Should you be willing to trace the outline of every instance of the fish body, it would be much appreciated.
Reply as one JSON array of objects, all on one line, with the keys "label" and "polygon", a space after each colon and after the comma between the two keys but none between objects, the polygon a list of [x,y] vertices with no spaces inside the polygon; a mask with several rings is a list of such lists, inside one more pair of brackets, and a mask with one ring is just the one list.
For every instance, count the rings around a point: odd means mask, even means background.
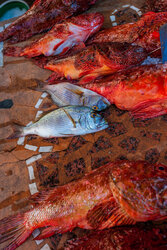
[{"label": "fish body", "polygon": [[[59,60],[52,60],[47,63],[43,68],[49,69],[55,72],[57,78],[65,78],[69,80],[72,79],[80,79],[80,83],[84,84],[85,83],[93,80],[98,77],[102,75],[106,75],[114,73],[127,67],[133,65],[138,64],[146,58],[147,54],[145,50],[138,46],[134,46],[129,44],[111,43],[106,43],[104,44],[92,45],[73,55]],[[52,75],[50,78],[52,79]]]},{"label": "fish body", "polygon": [[49,29],[53,27],[57,23],[61,22],[74,14],[82,12],[88,9],[90,5],[95,4],[96,0],[68,0],[36,0],[29,10],[10,25],[6,29],[0,33],[0,41],[3,41],[9,38],[11,43],[16,43],[25,40],[34,35],[40,33]]},{"label": "fish body", "polygon": [[110,102],[107,99],[100,95],[92,91],[67,82],[50,85],[44,85],[44,84],[40,82],[39,85],[39,90],[45,91],[49,93],[54,103],[60,107],[63,107],[71,105],[84,106],[90,107],[91,108],[97,111],[100,111],[110,106]]},{"label": "fish body", "polygon": [[59,187],[54,188],[49,191],[43,191],[32,197],[35,207],[27,212],[6,218],[0,220],[0,243],[12,238],[13,240],[6,249],[13,250],[24,242],[36,228],[47,227],[36,239],[41,239],[52,235],[55,233],[63,233],[71,230],[76,227],[88,229],[96,229],[100,230],[119,225],[134,224],[138,221],[161,220],[167,218],[167,167],[161,164],[152,164],[142,161],[131,162],[129,161],[112,162],[93,171],[81,179]]},{"label": "fish body", "polygon": [[39,136],[48,138],[55,137],[65,137],[78,135],[82,135],[90,133],[93,133],[104,129],[108,127],[108,123],[101,117],[102,116],[91,109],[87,107],[77,106],[67,106],[69,107],[60,108],[53,111],[47,114],[38,121],[28,126],[18,128],[18,132],[16,133],[16,137],[21,136],[25,136],[31,134],[39,135]]},{"label": "fish body", "polygon": [[41,38],[30,45],[24,48],[14,47],[7,47],[4,53],[5,55],[16,56],[20,56],[33,57],[38,56],[42,54],[46,56],[62,55],[68,52],[72,47],[77,46],[85,46],[84,43],[88,38],[88,37],[92,35],[99,30],[103,23],[104,19],[103,15],[96,13],[91,13],[87,14],[83,14],[69,19],[60,24],[55,24],[52,29],[48,32]]},{"label": "fish body", "polygon": [[64,249],[67,250],[104,250],[102,249],[109,250],[117,250],[115,249],[124,250],[128,250],[137,249],[150,249],[154,250],[158,249],[165,250],[167,246],[167,226],[163,225],[158,227],[154,225],[148,225],[144,224],[146,225],[141,225],[128,227],[128,226],[114,228],[106,229],[107,230],[93,232],[83,237],[78,238],[68,241]]},{"label": "fish body", "polygon": [[123,43],[126,42],[131,44],[132,43],[140,46],[147,50],[149,53],[154,51],[157,50],[156,54],[153,55],[160,56],[161,56],[161,54],[160,47],[161,49],[159,30],[161,26],[167,22],[167,12],[153,13],[155,12],[149,12],[145,14],[136,22],[131,24],[125,24],[121,25],[108,29],[103,30],[99,32],[93,37],[89,40],[89,44],[95,43],[114,42],[119,42]]},{"label": "fish body", "polygon": [[114,75],[100,80],[93,83],[88,83],[83,86],[85,88],[93,91],[105,97],[111,104],[115,104],[119,109],[126,110],[130,111],[131,115],[135,118],[143,118],[141,119],[152,118],[161,115],[167,114],[167,72],[166,65],[158,64],[160,65],[146,65],[135,67],[128,69],[123,72],[120,72]]}]

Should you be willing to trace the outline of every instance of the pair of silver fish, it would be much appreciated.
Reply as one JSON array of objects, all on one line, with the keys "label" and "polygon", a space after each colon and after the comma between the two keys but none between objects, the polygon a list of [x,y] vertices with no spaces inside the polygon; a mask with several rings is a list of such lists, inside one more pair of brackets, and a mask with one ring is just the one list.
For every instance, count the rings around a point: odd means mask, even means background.
[{"label": "pair of silver fish", "polygon": [[46,91],[50,94],[52,99],[54,103],[60,107],[44,116],[36,122],[28,126],[24,127],[16,126],[15,129],[14,137],[27,136],[25,135],[33,134],[38,135],[42,137],[48,138],[57,137],[66,137],[70,136],[81,135],[97,132],[104,129],[108,127],[108,124],[102,116],[96,112],[106,108],[110,105],[107,99],[91,91],[69,83],[61,83],[54,85],[40,85],[41,91]]}]

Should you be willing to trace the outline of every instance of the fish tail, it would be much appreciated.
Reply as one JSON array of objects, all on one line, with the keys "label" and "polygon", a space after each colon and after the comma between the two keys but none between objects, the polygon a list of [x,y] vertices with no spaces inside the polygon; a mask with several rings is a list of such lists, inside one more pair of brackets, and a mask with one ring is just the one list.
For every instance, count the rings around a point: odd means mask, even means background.
[{"label": "fish tail", "polygon": [[13,132],[7,139],[13,139],[21,137],[25,135],[24,131],[24,127],[17,124],[13,124],[12,126]]},{"label": "fish tail", "polygon": [[30,86],[28,87],[29,89],[41,92],[45,91],[45,82],[38,79],[33,79],[36,84],[36,86]]},{"label": "fish tail", "polygon": [[13,240],[9,243],[10,244],[2,249],[4,250],[13,250],[15,249],[23,243],[24,243],[27,238],[31,235],[32,231],[31,229],[27,229],[24,224],[24,214],[20,214],[12,216],[0,220],[0,244],[9,240],[9,239]]},{"label": "fish tail", "polygon": [[19,57],[23,49],[20,47],[8,47],[3,50],[4,55],[8,56]]}]

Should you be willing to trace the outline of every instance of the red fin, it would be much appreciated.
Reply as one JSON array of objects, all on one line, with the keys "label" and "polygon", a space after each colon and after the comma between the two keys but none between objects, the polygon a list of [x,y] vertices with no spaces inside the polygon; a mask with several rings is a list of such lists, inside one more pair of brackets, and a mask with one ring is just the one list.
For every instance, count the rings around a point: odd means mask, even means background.
[{"label": "red fin", "polygon": [[53,72],[55,73],[52,73],[48,79],[45,81],[49,84],[53,84],[56,80],[62,79],[61,78],[60,74]]},{"label": "red fin", "polygon": [[3,50],[4,55],[7,56],[19,57],[21,52],[22,52],[23,48],[19,47],[15,46],[17,47],[8,47]]},{"label": "red fin", "polygon": [[164,100],[154,100],[145,102],[135,107],[130,113],[132,117],[136,119],[138,118],[142,119],[153,118],[162,115],[167,114],[167,100],[163,99]]},{"label": "red fin", "polygon": [[118,206],[116,206],[116,207],[108,221],[107,221],[99,228],[100,230],[103,229],[110,227],[118,226],[123,225],[132,225],[136,224],[136,221],[130,217],[126,213],[123,209]]},{"label": "red fin", "polygon": [[89,83],[93,83],[94,81],[98,76],[97,74],[89,74],[91,75],[87,75],[81,78],[81,79],[78,83],[78,85],[83,85]]},{"label": "red fin", "polygon": [[108,221],[108,220],[111,216],[115,210],[117,206],[115,199],[114,198],[112,199],[107,201],[99,204],[95,206],[92,210],[88,211],[87,218],[88,223],[95,229],[95,228],[99,228],[104,222]]},{"label": "red fin", "polygon": [[33,239],[35,240],[39,240],[47,238],[55,234],[55,233],[57,229],[57,227],[51,226],[49,227],[48,227],[42,231],[42,233],[38,236]]},{"label": "red fin", "polygon": [[131,224],[135,224],[136,222],[131,218],[121,209],[117,203],[114,198],[110,200],[99,204],[89,211],[87,217],[88,222],[93,228],[94,229],[103,229],[108,227],[122,225]]},{"label": "red fin", "polygon": [[27,230],[24,225],[24,214],[18,214],[18,215],[7,217],[9,218],[5,218],[0,221],[0,244],[10,239],[13,239],[9,245],[2,249],[7,250],[13,250],[17,248],[19,246],[30,236],[32,232],[31,230]]},{"label": "red fin", "polygon": [[33,205],[38,205],[43,202],[46,201],[51,192],[51,188],[50,191],[46,190],[40,191],[42,192],[35,193],[35,194],[31,196],[30,201]]}]

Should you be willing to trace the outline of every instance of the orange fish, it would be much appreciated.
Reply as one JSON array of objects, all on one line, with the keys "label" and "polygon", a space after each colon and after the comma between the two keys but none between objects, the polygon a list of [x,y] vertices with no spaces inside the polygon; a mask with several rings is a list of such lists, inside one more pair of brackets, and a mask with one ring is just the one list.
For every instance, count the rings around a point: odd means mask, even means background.
[{"label": "orange fish", "polygon": [[83,12],[89,8],[93,4],[97,1],[95,0],[40,0],[35,0],[33,4],[29,10],[24,14],[16,20],[9,25],[4,31],[0,32],[0,42],[9,39],[10,43],[16,43],[27,39],[34,35],[45,31],[51,28],[57,23],[61,23],[63,20],[68,18],[75,14],[75,15],[79,13]]},{"label": "orange fish", "polygon": [[142,61],[148,56],[145,50],[138,46],[134,46],[129,44],[111,43],[106,43],[104,44],[92,45],[73,55],[59,60],[52,60],[47,63],[43,68],[49,69],[55,72],[50,78],[49,81],[55,79],[59,78],[64,77],[68,79],[80,79],[80,83],[85,83],[93,80],[99,76],[111,74],[128,67],[131,65],[139,64]]},{"label": "orange fish", "polygon": [[159,30],[161,26],[162,25],[166,23],[167,23],[167,12],[153,13],[155,12],[149,12],[145,14],[136,22],[134,23],[129,23],[121,25],[108,29],[103,30],[99,32],[93,37],[88,42],[88,44],[96,43],[113,42],[119,42],[123,43],[126,42],[131,44],[132,43],[140,46],[146,49],[148,53],[149,52],[152,52],[156,50],[156,54],[153,55],[160,56],[161,56],[161,50]]},{"label": "orange fish", "polygon": [[120,72],[112,76],[100,80],[93,83],[88,83],[83,86],[85,88],[93,91],[99,94],[107,99],[111,104],[115,104],[119,109],[126,110],[130,111],[131,115],[135,118],[143,118],[141,119],[151,118],[162,115],[167,114],[167,70],[166,65],[146,65],[135,67],[128,69],[123,72]]},{"label": "orange fish", "polygon": [[160,164],[152,164],[142,161],[115,161],[107,164],[91,172],[81,179],[72,182],[63,186],[53,188],[49,191],[43,191],[35,195],[32,199],[34,203],[34,208],[26,212],[2,219],[0,222],[0,243],[12,239],[14,240],[4,249],[14,250],[26,240],[36,228],[46,227],[41,234],[36,239],[40,239],[51,236],[56,233],[64,233],[72,230],[76,227],[88,229],[103,229],[120,225],[135,224],[139,221],[162,220],[167,218],[167,166]]},{"label": "orange fish", "polygon": [[78,238],[67,241],[66,245],[64,249],[67,250],[117,250],[115,249],[123,250],[127,250],[138,249],[142,250],[147,249],[154,250],[158,249],[161,250],[166,249],[167,245],[167,225],[163,224],[161,227],[150,225],[144,224],[145,225],[140,225],[128,227],[128,226],[114,228],[106,229],[107,230],[93,232],[83,237]]},{"label": "orange fish", "polygon": [[38,56],[42,54],[46,56],[63,55],[69,51],[73,47],[85,47],[84,43],[88,38],[88,37],[92,35],[99,30],[103,23],[104,19],[103,15],[96,13],[90,13],[88,14],[83,14],[72,18],[67,20],[60,24],[56,24],[48,33],[41,38],[30,45],[24,48],[16,47],[8,47],[4,50],[4,54],[10,56],[19,56],[34,57]]}]

